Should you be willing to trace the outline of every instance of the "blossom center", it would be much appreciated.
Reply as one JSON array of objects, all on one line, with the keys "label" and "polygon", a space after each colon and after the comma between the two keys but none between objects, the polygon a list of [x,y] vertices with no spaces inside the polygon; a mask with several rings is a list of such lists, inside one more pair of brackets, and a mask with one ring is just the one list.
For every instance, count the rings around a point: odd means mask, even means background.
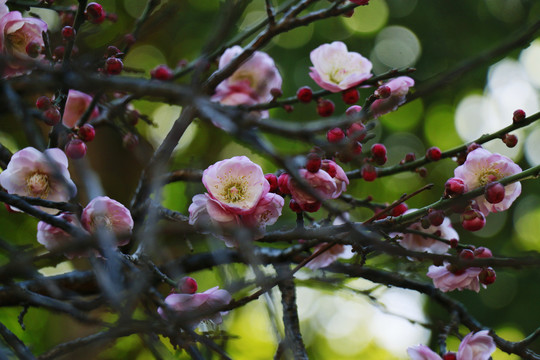
[{"label": "blossom center", "polygon": [[36,172],[31,175],[26,179],[27,191],[27,196],[38,197],[43,199],[47,199],[50,189],[50,185],[48,175]]},{"label": "blossom center", "polygon": [[498,170],[492,169],[487,169],[478,176],[478,179],[480,186],[484,186],[490,183],[499,179],[500,178],[500,174]]},{"label": "blossom center", "polygon": [[236,203],[241,201],[245,199],[246,193],[246,187],[244,183],[240,182],[233,181],[226,185],[221,193],[221,197],[225,200],[230,203]]},{"label": "blossom center", "polygon": [[341,83],[346,76],[347,76],[348,72],[346,69],[342,68],[337,68],[329,74],[329,76],[330,80],[336,84],[337,84]]},{"label": "blossom center", "polygon": [[107,216],[106,215],[98,214],[99,215],[94,215],[91,220],[91,226],[94,228],[102,228],[108,230],[112,230],[113,226],[111,219]]}]

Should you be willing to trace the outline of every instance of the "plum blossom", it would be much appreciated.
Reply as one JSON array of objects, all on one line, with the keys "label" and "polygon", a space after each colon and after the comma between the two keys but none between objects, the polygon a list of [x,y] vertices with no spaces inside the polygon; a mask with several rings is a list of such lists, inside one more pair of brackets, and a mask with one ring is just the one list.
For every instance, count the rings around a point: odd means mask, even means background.
[{"label": "plum blossom", "polygon": [[[491,354],[497,349],[493,339],[489,334],[489,330],[483,330],[475,333],[472,332],[465,336],[461,342],[456,357],[457,360],[486,360],[490,359]],[[407,352],[411,360],[442,360],[442,357],[433,351],[428,347],[424,345],[416,345],[407,349]]]},{"label": "plum blossom", "polygon": [[474,333],[470,333],[464,337],[459,347],[457,355],[457,359],[460,360],[470,359],[471,360],[486,360],[490,359],[491,354],[496,350],[496,346],[493,339],[489,334],[489,330],[484,330]]},{"label": "plum blossom", "polygon": [[[169,295],[165,298],[165,304],[179,316],[183,316],[192,315],[197,312],[205,313],[229,304],[232,298],[229,292],[216,286],[201,293],[187,294],[178,294],[174,293]],[[206,318],[194,319],[191,325],[194,329],[202,320],[209,320],[217,324],[221,324],[224,313],[218,311]],[[160,306],[157,311],[165,319],[167,319],[165,310]]]},{"label": "plum blossom", "polygon": [[209,167],[203,172],[202,181],[208,192],[211,198],[216,200],[226,209],[235,214],[243,215],[252,213],[262,197],[268,193],[270,186],[260,166],[254,163],[248,158],[244,156],[237,156],[232,158],[220,161]]},{"label": "plum blossom", "polygon": [[333,179],[336,185],[336,192],[330,197],[333,199],[338,198],[342,192],[346,191],[347,187],[349,184],[349,180],[343,168],[333,161],[326,159],[322,160],[321,169],[327,172]]},{"label": "plum blossom", "polygon": [[[0,175],[0,184],[8,193],[39,198],[59,202],[68,200],[76,194],[77,190],[75,185],[71,179],[68,169],[68,161],[64,152],[57,148],[48,149],[43,153],[36,149],[31,147],[27,147],[15,153],[12,157],[6,169]],[[56,213],[57,209],[44,208],[40,208],[44,211],[50,213]]]},{"label": "plum blossom", "polygon": [[282,209],[284,205],[284,199],[280,195],[273,193],[267,193],[258,203],[254,212],[250,214],[243,216],[242,219],[243,224],[251,228],[264,230],[267,225],[273,225],[281,215]]},{"label": "plum blossom", "polygon": [[[5,5],[6,1],[2,0],[0,3],[0,47],[3,54],[12,57],[4,71],[4,76],[11,76],[23,74],[26,71],[23,64],[21,66],[21,61],[29,60],[33,59],[27,54],[27,46],[32,43],[42,48],[44,44],[42,33],[47,31],[47,24],[40,19],[32,18],[23,18],[20,12],[16,11],[8,12],[7,6]],[[45,58],[43,54],[39,54],[37,59]]]},{"label": "plum blossom", "polygon": [[[271,101],[273,97],[271,93],[271,89],[281,89],[282,79],[280,74],[272,58],[267,54],[263,52],[255,51],[253,55],[239,67],[230,77],[223,81],[216,87],[216,91],[210,100],[219,102],[225,105],[253,105],[259,103],[265,103]],[[219,63],[220,70],[227,66],[231,61],[244,51],[240,46],[233,46],[225,51],[221,57]],[[262,117],[267,117],[268,113],[264,112]]]},{"label": "plum blossom", "polygon": [[386,87],[390,88],[391,92],[390,96],[384,99],[378,99],[373,102],[370,108],[371,113],[376,118],[387,113],[397,110],[397,108],[405,102],[410,87],[414,86],[415,82],[412,78],[406,76],[402,76],[391,80],[384,84]]},{"label": "plum blossom", "polygon": [[83,210],[81,218],[81,221],[84,228],[91,233],[93,233],[99,229],[97,228],[103,228],[114,233],[116,235],[121,236],[117,245],[120,246],[126,245],[130,240],[128,236],[132,231],[134,223],[129,210],[123,205],[117,201],[105,196],[101,196],[93,199]]},{"label": "plum blossom", "polygon": [[[73,236],[59,228],[42,221],[40,221],[37,226],[37,240],[40,244],[44,245],[47,250],[52,251],[59,247],[66,245],[73,241]],[[80,222],[76,215],[68,212],[64,212],[56,216],[78,227],[82,227]],[[63,254],[70,259],[87,255],[87,251],[71,251]]]},{"label": "plum blossom", "polygon": [[[493,154],[487,150],[482,148],[478,148],[468,153],[465,163],[457,167],[454,172],[454,176],[463,180],[467,186],[469,190],[484,186],[494,181],[497,181],[505,177],[519,173],[523,170],[508,157],[498,154]],[[489,203],[483,195],[475,198],[479,210],[486,216],[491,212],[500,212],[508,209],[521,193],[521,184],[516,182],[505,186],[505,191],[504,198],[501,202],[494,204]]]},{"label": "plum blossom", "polygon": [[[299,169],[299,176],[306,181],[308,185],[324,199],[334,199],[339,197],[343,191],[345,191],[349,182],[348,178],[342,168],[332,160],[323,160],[320,169],[314,173],[304,169]],[[289,177],[287,186],[290,191],[293,198],[303,210],[307,206],[317,203],[319,201],[299,186],[292,177]]]},{"label": "plum blossom", "polygon": [[[69,128],[73,128],[77,123],[82,116],[86,111],[92,101],[92,97],[89,95],[79,91],[70,89],[68,95],[65,106],[65,110],[63,116],[62,121],[65,126]],[[96,118],[99,114],[99,110],[95,106],[90,115],[90,119]]]},{"label": "plum blossom", "polygon": [[[353,249],[351,245],[336,244],[307,263],[305,266],[313,270],[326,267],[331,264],[339,258],[346,259],[351,259],[354,255]],[[313,248],[313,253],[314,253],[325,247],[329,243],[321,243]],[[341,225],[345,223],[342,218],[338,217],[333,221],[333,225]],[[348,222],[349,218],[349,214],[344,212],[343,216]]]},{"label": "plum blossom", "polygon": [[[389,235],[392,236],[400,235],[402,237],[397,240],[400,245],[405,248],[412,251],[433,253],[436,254],[445,254],[451,246],[444,242],[425,236],[413,233],[393,233]],[[425,230],[419,222],[413,224],[409,226],[409,229],[420,231],[427,234],[436,234],[437,236],[448,240],[453,239],[459,239],[459,235],[452,226],[449,218],[445,217],[442,224],[438,226],[431,225],[431,226]],[[403,214],[406,214],[414,211],[417,209],[409,209]]]},{"label": "plum blossom", "polygon": [[207,168],[203,173],[203,183],[209,193],[195,195],[189,208],[189,223],[203,231],[207,231],[209,224],[213,224],[219,238],[225,241],[226,246],[232,247],[236,245],[236,241],[232,235],[235,229],[241,225],[250,229],[255,240],[263,235],[266,226],[274,224],[281,215],[284,199],[277,194],[269,193],[270,185],[266,179],[260,167],[244,156],[238,156],[230,159],[222,160]]},{"label": "plum blossom", "polygon": [[310,67],[310,77],[322,88],[332,92],[338,92],[346,90],[359,84],[372,76],[371,72],[372,66],[370,61],[358,53],[354,52],[349,52],[346,45],[342,42],[337,41],[330,44],[324,44],[316,48],[310,53],[310,57],[313,67]]},{"label": "plum blossom", "polygon": [[[465,269],[454,271],[449,263],[445,262],[443,266],[439,266],[431,265],[428,270],[427,276],[433,280],[434,286],[444,292],[452,291],[457,289],[461,291],[465,289],[472,290],[476,292],[480,292],[480,283],[479,276],[483,269],[476,267],[470,267]],[[484,288],[487,286],[481,284]]]}]

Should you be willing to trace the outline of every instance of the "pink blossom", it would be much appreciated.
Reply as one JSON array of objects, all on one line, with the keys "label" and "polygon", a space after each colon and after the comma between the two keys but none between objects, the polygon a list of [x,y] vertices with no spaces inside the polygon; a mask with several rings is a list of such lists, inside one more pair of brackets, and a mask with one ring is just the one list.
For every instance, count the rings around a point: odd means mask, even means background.
[{"label": "pink blossom", "polygon": [[[389,235],[392,236],[400,235],[402,238],[397,240],[400,245],[405,248],[412,251],[433,253],[436,254],[445,254],[451,246],[444,242],[425,236],[412,233],[393,233]],[[419,222],[412,224],[409,229],[420,231],[429,234],[435,234],[442,238],[449,240],[452,239],[459,239],[458,233],[454,230],[448,217],[445,217],[442,224],[438,226],[431,225],[431,226],[425,230]],[[405,214],[415,211],[417,209],[410,209],[405,212]]]},{"label": "pink blossom", "polygon": [[[483,330],[475,333],[472,332],[464,337],[460,344],[458,352],[456,355],[457,360],[486,360],[490,359],[491,354],[496,350],[496,346],[488,330]],[[407,349],[407,352],[411,360],[442,360],[442,358],[428,347],[424,345],[416,345]]]},{"label": "pink blossom", "polygon": [[[74,240],[73,236],[59,228],[42,221],[40,221],[37,226],[37,241],[50,251],[52,251],[59,247],[70,244]],[[72,213],[66,212],[58,215],[57,217],[66,221],[77,227],[81,227],[81,224],[77,217]],[[70,260],[74,257],[86,256],[87,252],[85,251],[73,251],[66,253],[64,253]]]},{"label": "pink blossom", "polygon": [[[232,298],[229,292],[216,286],[202,293],[188,294],[171,294],[165,298],[165,302],[178,316],[187,316],[192,315],[197,312],[205,313],[229,304]],[[215,311],[216,313],[207,318],[217,324],[221,324],[223,313]],[[165,319],[167,318],[165,310],[162,307],[158,308],[158,313]],[[192,326],[196,327],[199,322],[206,319],[202,318],[193,321]]]},{"label": "pink blossom", "polygon": [[[24,68],[19,61],[29,60],[33,59],[27,53],[26,47],[33,42],[38,44],[43,48],[44,42],[41,33],[47,31],[47,24],[41,20],[34,18],[23,18],[20,12],[16,11],[6,12],[5,2],[0,7],[0,15],[2,15],[0,19],[0,46],[2,53],[13,58],[9,63],[7,67],[4,71],[4,76],[12,76],[21,74],[25,72]],[[44,58],[44,54],[39,54],[38,59]]]},{"label": "pink blossom", "polygon": [[[27,147],[15,153],[12,157],[6,169],[0,175],[0,184],[8,193],[24,196],[36,197],[48,200],[61,202],[66,201],[76,194],[77,190],[75,185],[70,177],[67,158],[63,151],[57,148],[48,149],[43,153],[36,149],[31,147]],[[51,213],[56,213],[57,209],[44,208],[40,208],[44,211]]]},{"label": "pink blossom", "polygon": [[444,292],[452,291],[457,289],[460,290],[468,289],[479,293],[480,287],[479,275],[483,269],[475,267],[471,267],[453,272],[449,270],[449,264],[445,262],[443,266],[439,266],[431,265],[428,270],[427,276],[433,279],[434,286]]},{"label": "pink blossom", "polygon": [[[62,121],[65,126],[69,128],[73,128],[85,112],[89,106],[92,101],[92,97],[89,95],[79,91],[75,90],[69,90],[68,95],[65,106],[65,110],[63,116]],[[93,119],[99,115],[99,111],[97,107],[94,107],[91,114],[89,119]]]},{"label": "pink blossom", "polygon": [[[325,170],[320,170],[315,173],[310,172],[305,169],[299,169],[299,176],[305,180],[310,187],[324,199],[331,199],[336,197],[336,194],[340,193],[336,184],[336,182]],[[296,183],[292,177],[289,177],[288,187],[294,200],[302,207],[308,204],[316,203],[318,200],[304,190]]]},{"label": "pink blossom", "polygon": [[[493,154],[487,150],[482,148],[477,148],[468,154],[464,164],[457,167],[454,172],[455,176],[462,179],[468,187],[469,190],[484,186],[491,182],[496,181],[508,176],[519,173],[523,170],[509,158],[499,154]],[[491,212],[500,212],[508,209],[521,192],[521,184],[516,182],[505,186],[505,192],[503,201],[496,204],[492,204],[487,201],[483,195],[475,199],[479,209],[486,216]]]},{"label": "pink blossom", "polygon": [[240,220],[239,216],[226,208],[218,201],[214,199],[207,194],[197,194],[192,199],[192,204],[190,205],[188,210],[190,215],[189,220],[190,224],[198,227],[207,225],[209,221],[222,228],[230,227],[239,224]]},{"label": "pink blossom", "polygon": [[255,211],[257,205],[263,196],[269,192],[270,185],[266,179],[260,166],[254,163],[248,158],[244,156],[237,156],[232,158],[220,161],[209,167],[203,172],[202,180],[211,197],[219,202],[222,206],[233,214],[246,215]]},{"label": "pink blossom", "polygon": [[442,358],[436,353],[428,347],[425,345],[415,345],[417,346],[409,347],[407,350],[408,356],[409,354],[410,359],[415,360],[442,360]]},{"label": "pink blossom", "polygon": [[[281,89],[282,79],[276,66],[272,58],[267,53],[257,51],[246,61],[228,78],[219,84],[216,88],[216,92],[210,100],[219,102],[226,105],[251,105],[259,103],[265,103],[271,101],[273,97],[271,93],[271,88]],[[219,63],[219,69],[226,67],[232,60],[244,51],[240,46],[234,46],[225,51],[221,57]],[[267,116],[267,111],[263,115]]]},{"label": "pink blossom", "polygon": [[267,225],[273,225],[281,215],[284,204],[284,198],[274,193],[267,193],[258,203],[254,212],[248,215],[243,216],[242,220],[243,224],[251,228],[264,230]]},{"label": "pink blossom", "polygon": [[223,207],[221,203],[211,197],[207,194],[199,194],[194,196],[191,204],[188,210],[190,214],[189,223],[200,229],[204,232],[209,223],[214,224],[220,233],[216,234],[228,247],[232,247],[236,246],[236,241],[232,233],[237,226],[243,226],[251,228],[254,239],[262,237],[266,226],[274,224],[281,215],[284,199],[279,195],[272,193],[267,193],[259,202],[251,214],[240,216]]},{"label": "pink blossom", "polygon": [[491,354],[497,349],[492,337],[489,334],[489,330],[483,330],[476,333],[470,333],[464,337],[459,347],[457,355],[457,360],[486,360],[490,359]]},{"label": "pink blossom", "polygon": [[310,54],[310,58],[314,66],[310,68],[310,77],[321,87],[332,92],[339,92],[355,86],[361,83],[372,76],[371,72],[372,66],[371,62],[358,53],[354,52],[349,52],[346,45],[342,42],[337,41],[330,44],[324,44],[313,50]]},{"label": "pink blossom", "polygon": [[396,78],[389,81],[384,85],[390,88],[391,94],[388,98],[375,100],[369,109],[374,117],[378,117],[387,113],[397,110],[398,107],[404,103],[410,87],[414,86],[415,82],[412,78],[405,76],[400,77]]},{"label": "pink blossom", "polygon": [[[349,184],[349,180],[344,170],[336,163],[334,161],[325,159],[326,160],[322,160],[321,169],[329,173],[329,174],[333,179],[336,185],[336,192],[330,197],[333,199],[338,198],[342,192],[346,191],[347,187]],[[333,174],[333,171],[330,171],[329,168],[335,169],[335,174]]]},{"label": "pink blossom", "polygon": [[101,196],[93,199],[83,210],[81,218],[81,221],[84,228],[91,233],[94,233],[100,227],[110,231],[122,237],[119,239],[118,246],[126,245],[131,240],[126,235],[130,235],[134,224],[129,210],[123,205],[117,201],[105,196]]}]

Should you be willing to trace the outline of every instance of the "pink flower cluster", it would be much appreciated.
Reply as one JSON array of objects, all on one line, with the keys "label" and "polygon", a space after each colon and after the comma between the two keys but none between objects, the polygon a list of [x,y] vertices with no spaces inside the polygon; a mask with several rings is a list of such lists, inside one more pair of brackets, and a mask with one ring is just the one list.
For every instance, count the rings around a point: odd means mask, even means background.
[{"label": "pink flower cluster", "polygon": [[358,53],[354,52],[349,52],[346,45],[342,42],[337,41],[330,44],[324,44],[311,51],[310,56],[313,67],[310,67],[310,77],[322,88],[332,92],[339,92],[353,87],[361,83],[372,76],[371,72],[372,66],[370,61]]},{"label": "pink flower cluster", "polygon": [[[43,199],[60,202],[68,200],[76,194],[77,190],[75,185],[71,179],[68,169],[68,161],[64,152],[57,148],[48,149],[43,153],[36,149],[31,147],[27,147],[15,153],[12,157],[6,169],[0,175],[0,184],[8,193],[24,196],[37,197]],[[58,210],[47,208],[41,208],[41,210],[51,213],[56,213]]]},{"label": "pink flower cluster", "polygon": [[[492,353],[496,350],[496,346],[488,330],[484,330],[474,333],[470,333],[464,337],[460,344],[458,351],[454,358],[457,360],[489,360]],[[407,352],[411,360],[442,360],[443,358],[428,347],[424,345],[418,345],[408,348]]]},{"label": "pink flower cluster", "polygon": [[[178,288],[182,293],[173,293],[167,296],[164,301],[167,306],[179,316],[191,314],[198,312],[205,313],[229,304],[232,298],[228,291],[221,289],[217,286],[200,293],[195,293],[197,285],[194,279],[190,278],[185,278],[180,281]],[[222,316],[227,313],[216,311],[214,314],[207,318],[194,319],[191,325],[194,329],[198,325],[200,321],[209,320],[216,324],[222,324]],[[161,307],[156,311],[165,319],[167,319],[166,310]],[[186,287],[185,282],[189,282],[191,286]]]},{"label": "pink flower cluster", "polygon": [[42,32],[47,32],[47,24],[41,20],[34,18],[23,18],[20,12],[16,11],[10,11],[6,5],[6,0],[0,0],[0,47],[2,54],[8,56],[8,63],[3,74],[4,77],[19,75],[25,73],[27,70],[21,62],[35,58],[39,60],[44,58],[44,55],[40,53],[44,46]]},{"label": "pink flower cluster", "polygon": [[222,231],[221,237],[225,242],[227,246],[234,246],[235,242],[231,237],[226,236],[228,232],[233,231],[236,226],[242,225],[251,229],[255,237],[261,236],[266,226],[274,224],[280,216],[284,202],[282,197],[274,193],[269,193],[270,185],[266,179],[260,166],[254,163],[248,158],[244,156],[238,156],[220,161],[209,167],[204,171],[202,181],[208,193],[195,195],[189,208],[190,215],[189,220],[190,224],[199,227],[206,226],[209,221]]},{"label": "pink flower cluster", "polygon": [[[323,199],[337,199],[346,189],[349,181],[344,170],[332,160],[322,160],[320,169],[315,172],[304,169],[299,169],[299,175],[307,184],[312,189]],[[304,211],[312,212],[320,207],[320,202],[306,191],[291,177],[289,177],[287,185],[293,199],[300,207]]]},{"label": "pink flower cluster", "polygon": [[[494,282],[496,275],[494,270],[490,267],[486,268],[473,267],[463,268],[458,268],[446,262],[441,266],[431,265],[428,270],[427,276],[433,280],[434,286],[444,292],[468,289],[476,292],[480,292],[480,283],[484,287]],[[473,251],[465,249],[460,253],[460,257],[472,259],[477,258],[487,258],[492,257],[491,251],[483,246]]]},{"label": "pink flower cluster", "polygon": [[[447,243],[425,236],[413,233],[392,233],[390,236],[400,235],[401,238],[397,240],[400,245],[408,250],[438,254],[443,254],[447,252],[450,247]],[[459,235],[452,226],[449,217],[444,217],[443,223],[437,226],[431,225],[425,230],[419,222],[412,224],[409,229],[420,231],[427,234],[434,234],[440,237],[448,240],[453,239],[459,240]],[[405,214],[415,211],[417,209],[410,209],[405,212]]]},{"label": "pink flower cluster", "polygon": [[[99,229],[110,231],[118,237],[117,246],[123,246],[130,242],[130,236],[134,223],[129,210],[123,205],[115,200],[105,196],[101,196],[93,199],[84,209],[81,216],[81,222],[73,213],[60,213],[58,217],[71,223],[76,226],[82,226],[82,228],[91,234],[95,233]],[[71,236],[64,231],[45,222],[41,221],[38,224],[37,240],[49,250],[54,250],[60,246],[68,244],[74,240]],[[64,254],[70,259],[74,257],[88,256],[88,251],[76,251]]]},{"label": "pink flower cluster", "polygon": [[[226,105],[252,105],[271,101],[273,97],[270,90],[274,89],[281,90],[282,80],[281,76],[272,58],[267,53],[257,51],[245,62],[228,78],[222,82],[216,87],[216,91],[211,100]],[[244,51],[240,46],[235,46],[226,50],[221,57],[219,63],[219,69],[226,67],[232,60]],[[262,113],[263,118],[268,116],[268,112],[266,111]]]}]

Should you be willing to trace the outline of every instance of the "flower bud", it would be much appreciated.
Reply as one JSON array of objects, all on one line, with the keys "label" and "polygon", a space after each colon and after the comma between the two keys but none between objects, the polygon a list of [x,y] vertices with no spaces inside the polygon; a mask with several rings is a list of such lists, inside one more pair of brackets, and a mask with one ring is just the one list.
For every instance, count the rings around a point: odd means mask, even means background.
[{"label": "flower bud", "polygon": [[198,286],[196,280],[191,277],[183,277],[183,278],[179,280],[177,287],[180,292],[180,293],[189,294],[194,294],[197,290]]},{"label": "flower bud", "polygon": [[489,285],[494,283],[496,279],[496,274],[494,270],[490,267],[486,268],[485,267],[479,275],[479,279],[481,283],[485,285]]},{"label": "flower bud", "polygon": [[328,117],[330,116],[334,113],[335,107],[334,103],[330,100],[326,99],[321,99],[317,104],[317,110],[318,114],[322,117]]},{"label": "flower bud", "polygon": [[442,156],[441,150],[437,147],[432,147],[428,149],[426,153],[426,158],[431,161],[437,161],[441,159],[441,154]]},{"label": "flower bud", "polygon": [[485,188],[485,194],[484,194],[487,201],[492,204],[497,204],[503,201],[505,196],[505,190],[504,186],[500,183],[495,181],[488,184]]},{"label": "flower bud", "polygon": [[86,145],[82,140],[78,139],[71,139],[67,144],[65,148],[65,151],[66,155],[72,159],[79,159],[85,156],[87,150],[87,146]]},{"label": "flower bud", "polygon": [[339,142],[345,138],[345,135],[342,129],[340,128],[336,128],[329,130],[327,133],[327,140],[331,143]]},{"label": "flower bud", "polygon": [[275,192],[278,188],[278,180],[275,174],[269,173],[270,174],[265,174],[265,177],[268,182],[269,182],[270,186],[270,192]]},{"label": "flower bud", "polygon": [[311,102],[313,93],[312,92],[311,88],[307,86],[305,86],[300,88],[299,88],[296,94],[297,98],[300,102],[307,103]]},{"label": "flower bud", "polygon": [[444,196],[447,197],[455,197],[460,195],[467,191],[467,186],[463,180],[459,178],[455,177],[447,180],[445,184],[445,191]]},{"label": "flower bud", "polygon": [[363,166],[361,171],[362,177],[364,180],[369,182],[374,181],[377,177],[377,172],[376,168],[371,165],[367,164]]},{"label": "flower bud", "polygon": [[342,100],[347,104],[355,104],[359,99],[359,93],[357,89],[356,88],[352,88],[342,92]]},{"label": "flower bud", "polygon": [[516,123],[523,121],[525,119],[526,115],[525,111],[521,110],[523,109],[517,109],[519,110],[515,110],[513,114],[513,122]]},{"label": "flower bud", "polygon": [[463,228],[469,231],[477,231],[481,229],[485,226],[486,221],[484,215],[480,211],[472,209],[467,211],[462,214],[462,224]]},{"label": "flower bud", "polygon": [[278,179],[278,185],[279,189],[282,194],[289,194],[291,193],[289,187],[288,188],[289,175],[286,173],[284,173],[280,175]]},{"label": "flower bud", "polygon": [[321,165],[322,161],[320,156],[316,153],[310,152],[307,157],[306,168],[309,172],[314,173],[318,172],[321,167]]}]

